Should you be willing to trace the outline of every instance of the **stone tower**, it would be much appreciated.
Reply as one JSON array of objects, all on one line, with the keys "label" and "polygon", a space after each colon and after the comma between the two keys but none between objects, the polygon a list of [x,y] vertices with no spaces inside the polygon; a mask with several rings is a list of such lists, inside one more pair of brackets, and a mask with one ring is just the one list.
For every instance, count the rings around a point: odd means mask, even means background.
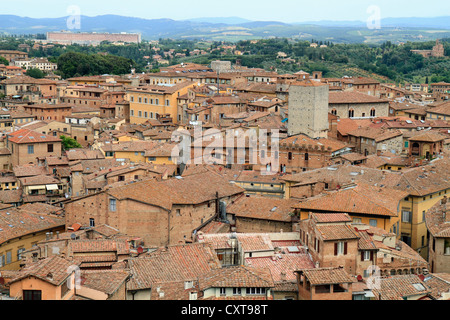
[{"label": "stone tower", "polygon": [[327,132],[329,128],[328,117],[329,86],[318,81],[311,80],[306,80],[292,83],[289,89],[288,126],[288,135],[291,136],[299,134],[305,134],[312,138],[327,138]]},{"label": "stone tower", "polygon": [[430,54],[434,57],[444,57],[445,54],[445,50],[443,44],[440,43],[439,40],[436,40],[436,45],[434,46],[432,50],[432,54]]}]

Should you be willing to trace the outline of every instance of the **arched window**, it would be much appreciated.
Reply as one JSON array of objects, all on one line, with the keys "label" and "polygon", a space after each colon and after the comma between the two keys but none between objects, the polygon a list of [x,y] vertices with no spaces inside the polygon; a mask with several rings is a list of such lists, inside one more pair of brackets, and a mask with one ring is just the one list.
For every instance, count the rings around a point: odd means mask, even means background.
[{"label": "arched window", "polygon": [[373,107],[370,111],[370,115],[371,117],[375,117],[376,112],[374,108]]},{"label": "arched window", "polygon": [[352,109],[350,109],[348,113],[349,118],[353,118],[354,116],[354,110]]},{"label": "arched window", "polygon": [[337,115],[337,111],[334,107],[333,110],[330,112],[334,115]]}]

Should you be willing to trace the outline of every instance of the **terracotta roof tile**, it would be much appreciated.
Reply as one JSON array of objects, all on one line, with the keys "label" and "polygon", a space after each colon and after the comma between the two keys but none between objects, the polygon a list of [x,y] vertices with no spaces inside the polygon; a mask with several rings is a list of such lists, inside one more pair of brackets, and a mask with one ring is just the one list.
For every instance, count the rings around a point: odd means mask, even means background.
[{"label": "terracotta roof tile", "polygon": [[310,282],[312,286],[313,285],[333,284],[352,283],[356,280],[350,276],[343,268],[338,267],[336,268],[324,268],[308,269],[297,271],[303,273]]},{"label": "terracotta roof tile", "polygon": [[120,255],[124,255],[129,254],[130,249],[129,244],[126,240],[122,239],[97,239],[95,240],[78,240],[70,241],[68,246],[70,254],[91,253],[98,252],[96,253],[105,252],[114,252]]},{"label": "terracotta roof tile", "polygon": [[9,134],[8,135],[8,140],[15,143],[20,144],[40,143],[55,142],[61,142],[60,138],[48,135],[45,135],[41,133],[34,131],[26,129],[22,129]]},{"label": "terracotta roof tile", "polygon": [[280,199],[275,199],[263,197],[250,196],[252,197],[241,197],[227,207],[227,213],[234,214],[238,217],[244,217],[248,218],[268,220],[290,222],[291,218],[290,214],[293,210],[292,206],[299,201],[294,200]]},{"label": "terracotta roof tile", "polygon": [[349,239],[359,239],[358,235],[355,232],[351,226],[347,225],[340,224],[338,225],[322,225],[318,224],[320,225],[316,225],[316,229],[321,235],[324,241],[340,240]]},{"label": "terracotta roof tile", "polygon": [[432,291],[428,294],[433,298],[436,299],[440,299],[444,293],[446,293],[450,292],[450,275],[447,273],[433,273],[435,274],[430,274],[425,277],[424,282],[429,290]]},{"label": "terracotta roof tile", "polygon": [[133,276],[127,286],[128,290],[143,289],[151,288],[156,291],[155,284],[160,283],[180,282],[197,280],[201,276],[211,271],[211,270],[220,268],[220,263],[215,252],[210,245],[202,243],[169,246],[166,248],[161,248],[156,251],[142,255],[138,258],[133,258],[128,260],[128,266]]},{"label": "terracotta roof tile", "polygon": [[431,208],[426,212],[425,219],[427,228],[432,235],[436,238],[446,238],[450,237],[450,202],[445,198],[447,202],[443,201],[439,201]]},{"label": "terracotta roof tile", "polygon": [[120,187],[110,189],[106,192],[117,199],[125,199],[125,198],[138,200],[146,203],[150,203],[170,210],[173,204],[197,204],[202,203],[216,199],[216,191],[220,198],[237,195],[245,191],[241,188],[230,183],[219,175],[212,172],[205,173],[188,176],[180,179],[176,178],[160,181],[148,180]]},{"label": "terracotta roof tile", "polygon": [[215,269],[204,275],[199,280],[199,289],[204,290],[209,288],[234,287],[239,287],[250,288],[254,287],[265,288],[270,288],[274,287],[274,282],[270,271],[266,268],[260,268],[244,266],[234,266],[220,269]]},{"label": "terracotta roof tile", "polygon": [[315,268],[314,263],[309,255],[304,253],[300,254],[285,254],[275,255],[272,257],[266,257],[246,258],[245,260],[247,265],[252,267],[265,268],[269,269],[272,275],[274,281],[277,283],[285,281],[296,281],[295,271],[302,269],[311,269]]},{"label": "terracotta roof tile", "polygon": [[358,92],[349,92],[345,91],[341,92],[337,92],[331,91],[329,94],[329,104],[344,104],[353,103],[357,104],[362,103],[388,103],[389,101],[385,99],[381,99],[374,96]]},{"label": "terracotta roof tile", "polygon": [[375,187],[360,183],[356,188],[352,188],[345,190],[341,190],[316,197],[307,199],[294,206],[303,210],[316,210],[325,212],[329,211],[350,213],[362,213],[371,215],[394,216],[398,216],[398,203],[408,195],[406,192],[399,192],[395,190],[386,188]]},{"label": "terracotta roof tile", "polygon": [[427,295],[431,290],[427,287],[426,283],[421,280],[418,275],[410,274],[412,275],[398,275],[392,276],[385,278],[380,278],[380,283],[381,287],[373,289],[376,299],[383,300],[402,300],[406,297],[418,295]]},{"label": "terracotta roof tile", "polygon": [[352,136],[372,139],[376,141],[377,142],[379,142],[390,139],[400,136],[402,136],[402,132],[399,130],[387,130],[383,128],[366,127],[362,127],[355,130],[348,132],[348,135]]},{"label": "terracotta roof tile", "polygon": [[260,233],[244,233],[246,234],[237,233],[233,234],[227,233],[223,234],[204,234],[198,235],[198,241],[202,243],[210,243],[214,249],[222,249],[231,248],[230,238],[236,238],[243,252],[253,252],[260,251],[273,252],[274,249],[273,244],[268,234]]},{"label": "terracotta roof tile", "polygon": [[82,286],[99,291],[103,292],[109,295],[113,294],[124,284],[126,280],[129,276],[129,273],[123,270],[104,270],[100,271],[82,271],[81,276],[83,280]]},{"label": "terracotta roof tile", "polygon": [[16,282],[26,277],[32,276],[57,286],[61,285],[70,275],[68,271],[70,266],[76,265],[76,263],[62,258],[58,256],[54,255],[54,256],[38,261],[27,266],[19,272],[18,277],[11,280],[11,283]]},{"label": "terracotta roof tile", "polygon": [[312,139],[305,135],[300,134],[281,140],[280,142],[280,146],[284,146],[286,144],[287,146],[296,145],[302,146],[303,145],[312,145],[313,147],[324,148],[324,150],[328,150],[334,152],[343,149],[347,147],[347,145],[339,141],[325,138],[317,139]]},{"label": "terracotta roof tile", "polygon": [[20,208],[8,208],[0,211],[0,244],[11,239],[26,235],[31,233],[64,226],[65,223],[63,218],[54,216],[46,215],[42,213],[39,214],[31,212],[27,210],[22,210]]}]

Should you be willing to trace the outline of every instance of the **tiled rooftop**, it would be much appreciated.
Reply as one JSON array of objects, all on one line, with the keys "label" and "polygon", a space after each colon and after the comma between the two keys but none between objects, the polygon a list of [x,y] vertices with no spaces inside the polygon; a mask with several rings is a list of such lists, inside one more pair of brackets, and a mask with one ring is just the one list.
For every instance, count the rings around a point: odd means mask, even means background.
[{"label": "tiled rooftop", "polygon": [[349,283],[355,282],[355,279],[348,274],[343,268],[337,267],[335,268],[323,268],[309,269],[301,270],[308,280],[310,281],[311,285],[336,284]]},{"label": "tiled rooftop", "polygon": [[169,246],[166,248],[161,248],[156,251],[142,255],[138,258],[133,258],[128,260],[128,266],[133,276],[128,285],[129,290],[153,288],[155,283],[165,283],[187,281],[195,280],[214,269],[220,268],[220,263],[214,251],[210,245],[202,243],[191,244]]}]

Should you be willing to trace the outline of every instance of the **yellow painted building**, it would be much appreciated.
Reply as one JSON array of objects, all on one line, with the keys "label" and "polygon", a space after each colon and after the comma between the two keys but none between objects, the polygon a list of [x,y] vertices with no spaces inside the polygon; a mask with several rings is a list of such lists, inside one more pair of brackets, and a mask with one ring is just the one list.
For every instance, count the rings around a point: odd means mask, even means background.
[{"label": "yellow painted building", "polygon": [[352,218],[354,223],[361,223],[380,228],[388,232],[396,233],[398,239],[401,237],[402,227],[400,219],[400,204],[408,194],[406,192],[392,189],[376,187],[363,184],[360,184],[355,187],[349,188],[310,198],[301,202],[295,206],[301,220],[308,219],[310,212],[325,213],[347,213]]},{"label": "yellow painted building", "polygon": [[246,190],[246,194],[250,194],[262,196],[266,197],[277,198],[283,199],[285,191],[285,182],[280,180],[278,176],[272,175],[264,175],[257,171],[248,171],[244,170],[234,179],[232,179],[236,185]]},{"label": "yellow painted building", "polygon": [[410,194],[400,202],[401,234],[401,239],[419,253],[426,259],[428,254],[428,234],[425,221],[425,215],[427,211],[445,196],[450,194],[450,160],[446,159],[436,160],[425,166],[404,170],[400,180],[395,182],[394,188],[402,190]]},{"label": "yellow painted building", "polygon": [[410,246],[417,251],[426,259],[428,258],[428,242],[427,229],[425,221],[425,213],[446,195],[450,196],[450,188],[446,185],[442,190],[419,196],[417,195],[411,195],[400,203],[401,213],[401,223],[402,241],[406,242]]},{"label": "yellow painted building", "polygon": [[125,141],[121,142],[113,143],[106,144],[100,148],[106,159],[129,159],[130,162],[137,163],[143,163],[147,162],[146,157],[146,151],[153,149],[157,144],[157,143],[150,141]]},{"label": "yellow painted building", "polygon": [[114,136],[117,140],[119,142],[126,142],[139,141],[141,140],[137,137],[129,134],[119,134]]},{"label": "yellow painted building", "polygon": [[36,214],[16,208],[8,208],[0,211],[0,270],[19,270],[21,261],[21,254],[25,251],[30,249],[40,241],[46,239],[47,233],[53,232],[54,236],[58,232],[65,232],[65,223],[64,218],[53,216]]},{"label": "yellow painted building", "polygon": [[378,169],[382,170],[399,171],[403,170],[405,167],[404,165],[392,164],[385,164],[377,168]]},{"label": "yellow painted building", "polygon": [[19,188],[19,182],[17,178],[13,175],[5,175],[7,176],[0,177],[0,191],[3,190],[15,190]]},{"label": "yellow painted building", "polygon": [[150,150],[146,151],[145,155],[147,163],[151,163],[157,165],[171,165],[176,164],[176,159],[172,159],[172,153],[173,149],[178,145],[171,143],[163,143],[158,145],[154,148]]},{"label": "yellow painted building", "polygon": [[167,115],[172,118],[174,123],[178,123],[177,97],[187,94],[189,88],[194,87],[195,83],[186,81],[174,85],[151,85],[128,90],[127,93],[127,99],[130,103],[130,123],[139,124],[145,123],[148,119],[157,119],[163,115]]}]

